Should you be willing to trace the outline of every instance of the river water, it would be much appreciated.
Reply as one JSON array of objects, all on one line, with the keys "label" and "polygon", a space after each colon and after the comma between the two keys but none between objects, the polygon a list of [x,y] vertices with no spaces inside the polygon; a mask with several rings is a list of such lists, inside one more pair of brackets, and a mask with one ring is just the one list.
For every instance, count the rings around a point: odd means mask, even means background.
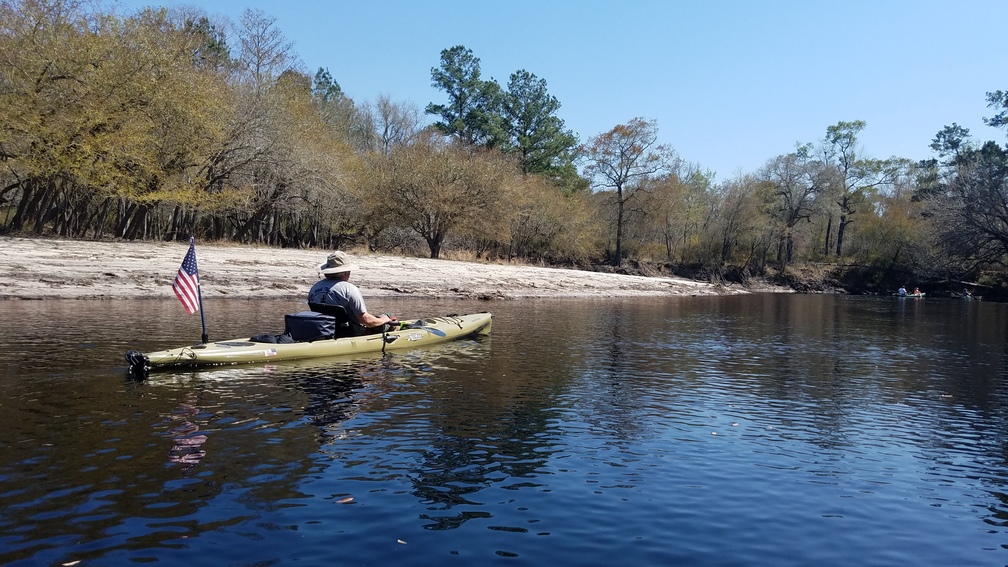
[{"label": "river water", "polygon": [[[425,349],[360,358],[152,373],[146,381],[128,380],[122,353],[131,347],[146,351],[195,342],[200,334],[199,315],[187,316],[176,301],[0,301],[8,335],[0,368],[0,565],[111,565],[147,563],[170,565],[1003,565],[1008,563],[1008,395],[1005,305],[945,299],[908,300],[817,295],[756,295],[732,297],[487,302],[370,300],[376,310],[408,316],[493,311],[493,335]],[[295,302],[208,301],[207,326],[212,340],[281,330],[283,314],[304,308]]]}]

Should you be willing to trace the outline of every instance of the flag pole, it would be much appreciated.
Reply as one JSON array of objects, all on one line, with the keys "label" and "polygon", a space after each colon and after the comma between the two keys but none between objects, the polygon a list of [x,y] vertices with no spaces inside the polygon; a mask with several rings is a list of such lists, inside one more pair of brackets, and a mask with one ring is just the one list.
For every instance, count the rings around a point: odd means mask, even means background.
[{"label": "flag pole", "polygon": [[[201,339],[204,346],[208,341],[208,335],[206,331],[205,319],[202,298],[200,278],[197,276],[197,293],[199,305],[199,309],[201,318],[202,332]],[[195,250],[194,236],[191,236],[191,245]]]}]

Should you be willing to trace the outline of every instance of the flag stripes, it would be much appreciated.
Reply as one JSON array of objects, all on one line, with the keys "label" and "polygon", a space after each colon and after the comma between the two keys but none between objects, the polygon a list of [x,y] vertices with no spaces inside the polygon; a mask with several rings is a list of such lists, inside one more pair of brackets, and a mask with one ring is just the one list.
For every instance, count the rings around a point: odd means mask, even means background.
[{"label": "flag stripes", "polygon": [[190,314],[196,313],[200,309],[199,300],[199,279],[194,246],[194,239],[191,239],[189,249],[176,276],[172,287],[175,294],[186,310]]}]

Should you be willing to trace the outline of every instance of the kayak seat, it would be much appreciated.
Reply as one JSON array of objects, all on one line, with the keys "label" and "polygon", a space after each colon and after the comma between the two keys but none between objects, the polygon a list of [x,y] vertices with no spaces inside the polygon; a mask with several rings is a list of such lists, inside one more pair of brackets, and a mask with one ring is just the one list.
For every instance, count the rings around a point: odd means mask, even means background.
[{"label": "kayak seat", "polygon": [[309,307],[311,311],[319,313],[333,317],[335,321],[335,329],[333,334],[333,338],[338,338],[354,336],[358,336],[364,334],[364,326],[353,320],[344,307],[337,305],[333,305],[321,303],[309,303]]}]

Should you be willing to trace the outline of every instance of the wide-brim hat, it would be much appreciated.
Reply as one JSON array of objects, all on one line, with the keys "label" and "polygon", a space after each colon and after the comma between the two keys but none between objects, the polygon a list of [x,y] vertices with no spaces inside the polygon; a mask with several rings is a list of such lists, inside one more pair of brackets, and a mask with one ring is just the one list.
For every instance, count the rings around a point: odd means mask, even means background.
[{"label": "wide-brim hat", "polygon": [[358,270],[358,267],[352,263],[348,255],[340,251],[338,251],[328,256],[327,261],[319,266],[319,269],[323,275],[327,275]]}]

